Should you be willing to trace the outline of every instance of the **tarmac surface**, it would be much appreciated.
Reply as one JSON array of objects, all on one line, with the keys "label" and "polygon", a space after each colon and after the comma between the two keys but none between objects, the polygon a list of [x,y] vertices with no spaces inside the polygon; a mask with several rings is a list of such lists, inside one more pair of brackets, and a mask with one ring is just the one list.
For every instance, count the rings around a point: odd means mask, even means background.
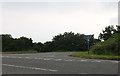
[{"label": "tarmac surface", "polygon": [[118,61],[108,60],[91,59],[87,59],[74,57],[68,56],[74,52],[48,52],[46,53],[42,53],[26,54],[3,54],[2,57],[2,73],[5,74],[118,74]]}]

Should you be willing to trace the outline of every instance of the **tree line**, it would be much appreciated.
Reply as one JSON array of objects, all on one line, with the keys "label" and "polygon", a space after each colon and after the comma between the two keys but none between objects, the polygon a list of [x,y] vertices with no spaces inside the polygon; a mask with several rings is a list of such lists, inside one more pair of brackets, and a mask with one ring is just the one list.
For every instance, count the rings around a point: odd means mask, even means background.
[{"label": "tree line", "polygon": [[27,50],[25,51],[32,49],[33,43],[32,44],[32,40],[33,39],[24,37],[16,38],[11,38],[13,37],[9,34],[4,34],[0,35],[2,36],[2,50],[3,52],[14,51],[22,51]]},{"label": "tree line", "polygon": [[103,32],[99,34],[98,39],[96,39],[95,40],[94,35],[87,35],[78,33],[76,34],[73,32],[64,32],[63,34],[59,34],[53,37],[52,41],[47,41],[44,43],[38,42],[34,42],[34,44],[32,38],[28,38],[23,36],[24,37],[17,38],[13,38],[12,35],[8,34],[4,34],[0,35],[2,38],[2,50],[3,52],[14,51],[26,51],[33,50],[39,52],[44,52],[61,51],[84,51],[89,50],[94,53],[97,54],[118,54],[119,50],[118,50],[120,44],[120,26],[116,25],[116,28],[112,25],[105,27],[105,29],[101,31]]},{"label": "tree line", "polygon": [[[60,34],[53,37],[52,41],[48,41],[44,43],[39,42],[35,43],[32,42],[34,41],[30,38],[24,37],[17,38],[13,38],[10,34],[4,34],[0,35],[2,36],[2,50],[3,52],[10,51],[23,51],[34,50],[38,52],[45,52],[60,51],[78,51],[82,50],[80,51],[88,50],[88,48],[87,35],[76,33],[78,34],[76,34],[72,32],[65,32],[64,34]],[[90,48],[93,44],[94,46],[95,41],[96,42],[100,40],[94,38],[94,34],[93,36],[92,34],[89,42],[89,46]]]}]

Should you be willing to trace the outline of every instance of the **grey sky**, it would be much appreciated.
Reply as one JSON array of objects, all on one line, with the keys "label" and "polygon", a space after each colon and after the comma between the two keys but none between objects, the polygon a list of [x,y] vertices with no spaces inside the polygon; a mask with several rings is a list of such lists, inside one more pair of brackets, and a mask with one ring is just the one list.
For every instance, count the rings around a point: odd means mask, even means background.
[{"label": "grey sky", "polygon": [[39,42],[37,41],[43,42],[50,41],[53,37],[54,36],[60,33],[69,32],[71,31],[77,33],[90,34],[94,34],[97,39],[97,37],[98,35],[104,27],[112,24],[114,25],[118,24],[118,3],[113,0],[110,0],[114,2],[94,2],[96,1],[90,2],[9,2],[1,3],[1,9],[2,16],[1,20],[2,24],[2,32],[0,32],[6,34],[10,34],[14,37],[19,37],[24,36],[32,38],[34,41],[35,42]]}]

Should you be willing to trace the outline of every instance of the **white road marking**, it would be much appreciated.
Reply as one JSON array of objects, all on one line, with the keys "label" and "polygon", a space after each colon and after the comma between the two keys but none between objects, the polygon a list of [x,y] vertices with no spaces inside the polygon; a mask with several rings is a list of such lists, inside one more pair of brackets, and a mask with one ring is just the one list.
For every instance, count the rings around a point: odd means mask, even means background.
[{"label": "white road marking", "polygon": [[47,69],[41,68],[32,67],[20,66],[8,64],[3,64],[1,65],[6,66],[13,67],[26,69],[39,70],[46,71],[57,72],[58,70]]},{"label": "white road marking", "polygon": [[0,57],[4,57],[6,56],[2,56]]},{"label": "white road marking", "polygon": [[42,60],[51,60],[49,58],[45,58]]},{"label": "white road marking", "polygon": [[19,57],[17,58],[21,58],[23,57]]},{"label": "white road marking", "polygon": [[110,61],[114,63],[119,63],[119,61]]},{"label": "white road marking", "polygon": [[50,70],[48,71],[56,72],[57,70],[48,69]]},{"label": "white road marking", "polygon": [[83,62],[86,61],[88,60],[86,60],[79,60]]},{"label": "white road marking", "polygon": [[106,62],[119,63],[119,61],[114,61],[110,60],[112,61],[100,60],[84,60],[86,59],[79,60],[67,59],[57,59],[49,58],[45,58],[33,57],[34,58],[28,57],[20,57],[8,56],[2,56],[3,59],[3,57],[8,58],[17,58],[30,59],[37,59],[48,60],[61,61],[80,61],[84,62],[88,61],[93,62]]},{"label": "white road marking", "polygon": [[8,56],[4,56],[8,58],[10,57]]},{"label": "white road marking", "polygon": [[67,59],[65,60],[63,61],[72,61],[74,60]]},{"label": "white road marking", "polygon": [[28,59],[31,57],[24,57]]},{"label": "white road marking", "polygon": [[35,57],[34,59],[41,59],[36,57]]},{"label": "white road marking", "polygon": [[36,58],[39,59],[43,59],[41,58]]},{"label": "white road marking", "polygon": [[99,60],[92,60],[94,61],[90,61],[93,62],[102,62]]},{"label": "white road marking", "polygon": [[63,59],[54,59],[54,61],[61,61]]}]

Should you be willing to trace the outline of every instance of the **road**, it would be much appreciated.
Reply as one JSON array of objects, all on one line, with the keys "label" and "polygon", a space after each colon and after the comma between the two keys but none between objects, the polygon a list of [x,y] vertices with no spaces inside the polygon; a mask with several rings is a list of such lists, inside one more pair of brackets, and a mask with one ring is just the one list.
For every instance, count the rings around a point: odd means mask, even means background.
[{"label": "road", "polygon": [[118,61],[108,60],[89,59],[86,59],[73,57],[67,56],[69,55],[73,52],[51,52],[49,53],[43,53],[27,54],[6,54],[2,55],[2,73],[5,74],[117,74],[118,72]]}]

